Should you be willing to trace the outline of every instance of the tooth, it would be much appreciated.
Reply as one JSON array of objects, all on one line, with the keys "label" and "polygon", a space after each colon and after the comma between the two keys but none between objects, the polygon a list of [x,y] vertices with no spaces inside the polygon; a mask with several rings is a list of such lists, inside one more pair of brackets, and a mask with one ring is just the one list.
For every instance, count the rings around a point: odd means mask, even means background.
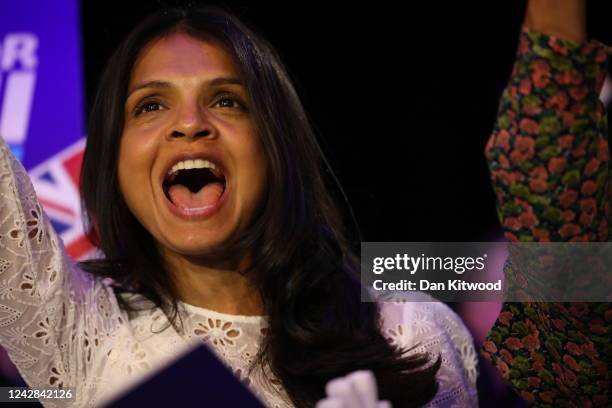
[{"label": "tooth", "polygon": [[185,163],[185,169],[193,169],[194,167],[194,161],[192,160],[186,160]]},{"label": "tooth", "polygon": [[215,164],[209,161],[208,164],[209,164],[209,168],[213,169],[214,171],[216,168]]},{"label": "tooth", "polygon": [[195,161],[194,159],[194,164],[195,168],[202,168],[206,167],[206,161],[201,159],[196,159]]},{"label": "tooth", "polygon": [[212,168],[214,169],[211,169],[212,173],[218,178],[222,178],[223,177],[221,171],[216,168]]},{"label": "tooth", "polygon": [[185,169],[185,162],[180,162],[178,163],[177,164],[179,170]]}]

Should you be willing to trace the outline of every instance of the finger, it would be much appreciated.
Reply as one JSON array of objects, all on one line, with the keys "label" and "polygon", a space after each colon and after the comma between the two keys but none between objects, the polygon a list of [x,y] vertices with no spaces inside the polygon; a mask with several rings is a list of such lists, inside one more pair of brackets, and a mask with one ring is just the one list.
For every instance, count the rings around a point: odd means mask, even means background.
[{"label": "finger", "polygon": [[350,374],[346,377],[351,383],[358,394],[364,408],[377,408],[377,404],[378,396],[376,382],[374,375],[370,370],[359,370]]},{"label": "finger", "polygon": [[331,397],[336,397],[342,399],[344,404],[348,407],[353,408],[368,408],[360,402],[359,395],[354,387],[350,381],[344,377],[340,377],[332,380],[327,383],[326,388],[327,395]]},{"label": "finger", "polygon": [[317,402],[316,407],[314,408],[348,408],[343,403],[342,399],[334,397],[328,397]]},{"label": "finger", "polygon": [[392,408],[392,406],[390,402],[386,400],[382,401],[379,401],[377,407],[378,408]]}]

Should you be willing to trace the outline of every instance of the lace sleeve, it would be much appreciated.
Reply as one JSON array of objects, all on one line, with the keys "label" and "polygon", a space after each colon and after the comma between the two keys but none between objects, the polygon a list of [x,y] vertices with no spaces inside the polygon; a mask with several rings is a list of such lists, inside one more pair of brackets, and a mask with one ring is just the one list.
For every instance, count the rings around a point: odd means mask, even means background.
[{"label": "lace sleeve", "polygon": [[441,367],[437,374],[439,386],[438,392],[426,406],[439,408],[446,407],[473,407],[478,406],[478,398],[476,388],[476,382],[478,374],[478,361],[473,342],[473,338],[458,315],[444,303],[436,301],[428,295],[422,294],[431,301],[415,302],[386,302],[381,304],[381,313],[383,320],[383,333],[390,343],[402,347],[411,347],[418,345],[408,353],[429,353],[434,360],[439,354],[441,358]]},{"label": "lace sleeve", "polygon": [[[110,317],[118,313],[116,300],[109,287],[77,268],[64,251],[62,244],[42,210],[26,172],[10,151],[0,136],[0,342],[30,387],[77,387],[77,402],[87,398],[86,391],[81,392],[81,386],[87,382],[88,364],[93,360],[98,337],[110,330]],[[44,402],[47,407],[63,406],[62,403]]]}]

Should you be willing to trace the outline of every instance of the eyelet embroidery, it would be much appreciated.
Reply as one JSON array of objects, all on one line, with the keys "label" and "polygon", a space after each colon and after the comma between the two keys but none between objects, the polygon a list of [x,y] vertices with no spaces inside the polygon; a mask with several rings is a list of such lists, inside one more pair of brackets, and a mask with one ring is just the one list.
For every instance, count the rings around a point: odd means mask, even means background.
[{"label": "eyelet embroidery", "polygon": [[[63,252],[59,239],[46,220],[25,172],[0,139],[0,269],[0,339],[30,387],[57,386],[74,386],[78,388],[75,406],[84,407],[98,406],[122,385],[139,379],[173,358],[188,342],[199,341],[210,347],[230,370],[269,407],[289,408],[293,406],[280,380],[274,376],[270,368],[257,366],[249,372],[262,341],[271,332],[265,321],[225,319],[213,316],[190,314],[185,321],[186,340],[170,329],[153,333],[152,328],[164,327],[167,320],[162,311],[136,313],[132,316],[119,308],[116,296],[108,281],[92,277],[71,264]],[[432,317],[437,308],[420,308],[407,303],[399,306],[384,319],[383,335],[399,331],[394,342],[405,347],[406,333],[418,325],[420,334],[434,336],[448,329],[457,330],[451,325],[438,325],[439,317]],[[464,381],[463,369],[458,352],[447,342],[448,378],[453,380],[453,395],[470,395],[470,384]],[[459,343],[471,341],[469,334],[459,331],[448,337]],[[415,313],[423,313],[424,317],[411,320]],[[428,348],[436,343],[415,337],[419,340],[425,340]],[[450,394],[443,390],[442,396],[448,399]],[[470,351],[461,354],[471,358]]]}]

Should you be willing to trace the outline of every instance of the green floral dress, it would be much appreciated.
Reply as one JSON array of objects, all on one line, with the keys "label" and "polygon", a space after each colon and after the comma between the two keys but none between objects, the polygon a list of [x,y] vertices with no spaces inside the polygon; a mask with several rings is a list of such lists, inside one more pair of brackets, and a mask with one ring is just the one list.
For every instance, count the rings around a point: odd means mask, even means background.
[{"label": "green floral dress", "polygon": [[[522,29],[516,61],[510,81],[502,96],[498,118],[486,150],[498,206],[499,217],[507,239],[511,241],[610,241],[612,183],[605,110],[598,98],[605,76],[610,49],[595,41],[579,44]],[[612,310],[609,303],[505,303],[480,353],[495,366],[523,399],[534,407],[589,407],[612,406],[610,378],[612,331]],[[512,265],[508,260],[505,273],[511,273]]]}]

